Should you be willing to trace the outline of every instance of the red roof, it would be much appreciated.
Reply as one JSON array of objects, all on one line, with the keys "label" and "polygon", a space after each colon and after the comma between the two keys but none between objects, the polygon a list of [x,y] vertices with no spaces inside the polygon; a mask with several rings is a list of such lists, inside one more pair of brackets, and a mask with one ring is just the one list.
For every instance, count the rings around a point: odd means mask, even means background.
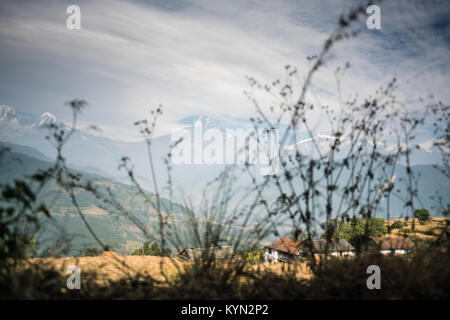
[{"label": "red roof", "polygon": [[295,240],[291,238],[287,237],[284,237],[280,239],[271,244],[266,246],[268,248],[272,249],[286,253],[293,255],[298,253],[299,251],[300,250],[296,247],[303,241],[299,240]]}]

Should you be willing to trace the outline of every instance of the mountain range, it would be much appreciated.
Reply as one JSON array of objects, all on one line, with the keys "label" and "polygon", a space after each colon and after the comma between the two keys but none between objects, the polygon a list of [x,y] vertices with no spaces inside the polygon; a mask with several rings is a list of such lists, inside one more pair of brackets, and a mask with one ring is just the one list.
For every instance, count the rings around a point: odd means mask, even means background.
[{"label": "mountain range", "polygon": [[[37,234],[35,234],[39,250],[50,249],[52,255],[80,255],[87,247],[99,247],[98,243],[93,239],[80,218],[69,196],[54,181],[50,181],[39,194],[39,199],[43,200],[51,213],[51,218],[39,216],[40,228]],[[83,213],[94,231],[103,242],[116,252],[127,253],[139,246],[147,239],[137,225],[113,207],[99,200],[91,193],[81,189],[76,189],[76,196],[77,201]],[[78,173],[100,191],[118,201],[133,214],[148,231],[151,238],[158,235],[157,228],[159,221],[157,211],[146,202],[146,198],[139,195],[135,187],[111,180],[102,176],[78,170],[72,170],[73,173]],[[44,156],[33,148],[10,144],[0,143],[0,149],[8,148],[7,152],[2,153],[0,165],[0,186],[18,179],[25,179],[41,170],[45,170],[52,166],[51,162],[43,160]],[[161,208],[164,215],[171,214],[171,223],[186,224],[189,212],[186,208],[161,197]],[[147,195],[152,201],[156,201],[156,196],[148,192]],[[33,186],[31,180],[29,185]],[[110,190],[111,194],[106,189]]]},{"label": "mountain range", "polygon": [[[77,202],[86,219],[98,238],[112,250],[121,254],[129,254],[138,247],[142,246],[143,242],[154,239],[160,241],[160,217],[155,209],[148,202],[147,198],[156,204],[156,195],[144,190],[145,198],[136,187],[129,184],[125,184],[104,176],[80,170],[76,168],[71,168],[72,173],[80,174],[83,180],[88,181],[109,199],[113,199],[134,216],[147,231],[150,237],[146,237],[138,225],[113,206],[98,199],[91,193],[82,189],[75,189]],[[99,246],[86,228],[70,198],[55,181],[50,181],[38,195],[38,199],[43,200],[51,214],[50,219],[43,215],[38,217],[40,228],[35,235],[37,253],[47,256],[77,256],[82,255],[85,249]],[[160,202],[162,215],[166,221],[165,234],[166,244],[169,248],[178,247],[199,247],[199,242],[206,241],[201,237],[197,240],[195,233],[203,234],[206,228],[220,228],[223,224],[224,230],[221,234],[223,242],[244,232],[244,240],[240,243],[245,243],[245,229],[235,224],[224,225],[220,220],[213,220],[209,217],[205,217],[192,211],[187,207],[161,197]],[[39,151],[31,147],[8,143],[0,142],[0,180],[0,186],[11,183],[18,179],[23,179],[33,185],[35,184],[27,178],[41,170],[45,170],[53,166],[53,162]]]},{"label": "mountain range", "polygon": [[[70,165],[88,172],[101,174],[121,181],[125,180],[126,173],[118,169],[121,159],[126,156],[131,160],[137,179],[149,190],[154,191],[149,163],[147,148],[144,139],[140,142],[128,142],[118,141],[96,135],[86,131],[76,131],[64,147],[63,155],[67,158]],[[38,150],[49,159],[54,159],[56,154],[55,149],[45,138],[48,134],[46,125],[57,122],[69,127],[68,123],[47,112],[38,117],[23,113],[17,112],[14,108],[2,105],[0,109],[0,141],[33,147]],[[208,181],[212,180],[226,167],[220,164],[214,165],[181,164],[172,166],[172,182],[174,187],[185,192],[190,192],[189,196],[196,197]],[[167,167],[165,160],[172,144],[171,135],[164,135],[152,138],[152,150],[156,179],[159,186],[165,186],[168,180]],[[327,152],[334,137],[319,134],[311,138],[301,139],[294,144],[282,146],[282,155],[290,155],[297,148],[303,153],[313,157],[317,156],[316,143],[322,152]],[[418,143],[420,148],[413,150],[410,162],[414,165],[425,165],[434,164],[439,160],[440,152],[434,147],[432,138]],[[179,130],[194,130],[195,125],[202,125],[204,130],[211,128],[216,128],[224,132],[221,128],[215,125],[211,119],[201,115],[191,126],[187,126]],[[378,146],[381,152],[390,152],[397,146],[388,144]],[[341,143],[342,155],[350,143],[346,139],[342,139]]]},{"label": "mountain range", "polygon": [[[72,169],[80,171],[117,186],[126,201],[130,201],[132,192],[126,195],[130,187],[126,172],[118,169],[121,159],[125,156],[130,158],[136,178],[149,193],[155,192],[150,169],[146,142],[122,142],[99,136],[83,131],[76,131],[64,147],[63,153]],[[0,106],[0,146],[8,147],[15,153],[28,157],[22,166],[7,170],[2,167],[2,180],[6,180],[37,166],[38,161],[49,164],[56,155],[54,148],[45,138],[48,133],[46,125],[59,122],[68,127],[68,124],[47,112],[38,117],[18,112],[12,107]],[[420,148],[414,151],[412,171],[416,176],[420,175],[419,192],[422,206],[430,209],[436,207],[436,199],[440,197],[444,206],[450,204],[450,180],[433,166],[437,158],[438,152],[433,145],[433,140],[420,141]],[[220,164],[202,165],[190,164],[173,165],[171,171],[173,198],[177,203],[198,203],[204,195],[205,185],[216,178],[227,166]],[[171,134],[153,138],[151,142],[156,180],[159,192],[167,197],[168,193],[166,188],[168,179],[167,166],[164,159],[169,152],[172,141]],[[317,156],[314,144],[318,145],[324,153],[334,138],[326,135],[318,135],[314,137],[300,140],[295,144],[282,146],[282,156],[292,155],[296,147],[303,153],[313,157]],[[179,130],[190,132],[195,129],[195,125],[202,125],[203,129],[213,128],[224,131],[209,118],[202,116],[191,126],[186,126]],[[407,186],[399,182],[406,179],[406,168],[399,163],[394,173],[399,193],[406,193]],[[404,202],[392,197],[391,208],[393,217],[404,215]],[[243,176],[233,186],[240,190],[242,195],[253,182],[248,176]],[[276,188],[268,188],[266,197],[273,200],[278,194]],[[380,145],[381,152],[391,152],[393,145]],[[135,244],[142,240],[130,235],[126,236]],[[341,144],[344,151],[348,146],[348,142],[344,138]],[[117,246],[123,249],[124,242],[122,237]],[[98,221],[99,226],[104,224],[100,217]],[[60,210],[71,211],[69,207]],[[93,221],[101,216],[93,216]],[[86,245],[77,245],[78,249]],[[117,235],[121,232],[112,232]],[[135,206],[130,202],[130,207]],[[261,177],[256,177],[260,181]]]}]

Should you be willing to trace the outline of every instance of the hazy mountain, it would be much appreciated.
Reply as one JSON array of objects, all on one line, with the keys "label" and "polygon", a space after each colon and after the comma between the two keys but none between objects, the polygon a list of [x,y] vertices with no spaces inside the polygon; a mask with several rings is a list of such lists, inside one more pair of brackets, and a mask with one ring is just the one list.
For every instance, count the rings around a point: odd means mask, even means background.
[{"label": "hazy mountain", "polygon": [[[336,137],[320,134],[318,134],[312,138],[301,139],[297,143],[284,146],[282,152],[287,155],[294,155],[297,149],[302,155],[307,155],[313,158],[319,158],[319,151],[322,156],[329,153]],[[411,142],[410,149],[411,164],[415,165],[432,164],[440,163],[442,159],[440,150],[434,146],[435,139],[423,139]],[[343,137],[340,138],[339,150],[335,155],[335,159],[342,159],[347,155],[350,149],[351,145],[350,139]],[[397,152],[399,146],[395,143],[384,143],[378,142],[377,151],[383,154],[388,154]],[[371,152],[373,145],[370,140],[360,139],[357,146],[363,146],[363,152]],[[406,148],[404,144],[400,144],[400,148]],[[402,158],[399,163],[402,163]]]},{"label": "hazy mountain", "polygon": [[[86,228],[68,195],[54,182],[50,182],[38,195],[38,199],[43,200],[51,212],[51,219],[40,216],[41,228],[36,235],[37,247],[41,250],[51,248],[51,255],[80,255],[87,247],[100,247]],[[76,193],[77,201],[88,222],[99,238],[113,250],[120,253],[129,253],[144,242],[150,240],[145,238],[143,232],[129,219],[115,208],[100,201],[93,194],[77,188]],[[144,225],[149,233],[151,239],[160,239],[160,220],[156,210],[148,204],[147,198],[139,194],[134,186],[120,183],[97,174],[88,173],[78,170],[72,170],[90,182],[111,199],[115,199]],[[221,221],[214,221],[190,210],[183,206],[162,197],[160,201],[162,213],[170,226],[170,230],[166,229],[166,245],[170,247],[175,246],[192,247],[199,246],[194,235],[196,227],[201,235],[206,223],[217,226],[221,225]],[[9,151],[1,154],[0,163],[0,184],[10,183],[17,179],[25,179],[40,170],[44,170],[53,165],[40,152],[30,147],[1,143],[0,148],[6,147],[20,152]],[[223,241],[242,231],[238,224],[224,226],[228,230],[222,237]],[[145,193],[156,204],[156,196],[150,192]],[[34,158],[28,155],[35,155],[43,159]],[[107,187],[111,192],[111,197],[107,191]],[[62,252],[63,247],[68,250]]]},{"label": "hazy mountain", "polygon": [[[148,189],[153,191],[153,184],[151,178],[147,146],[144,141],[139,143],[115,141],[108,138],[97,136],[86,132],[76,131],[64,147],[63,154],[71,166],[93,173],[97,173],[110,176],[126,183],[126,173],[118,169],[123,157],[129,157],[133,166],[136,176],[142,185]],[[48,112],[44,113],[41,117],[33,119],[28,115],[18,114],[12,107],[0,106],[2,116],[0,120],[0,141],[33,147],[49,159],[54,159],[56,155],[55,148],[44,138],[48,135],[48,131],[45,127],[46,124],[58,122],[64,123]],[[180,189],[191,191],[195,195],[203,188],[207,181],[214,179],[224,166],[220,165],[176,165],[172,171],[173,183]],[[167,184],[168,177],[167,168],[164,159],[170,150],[171,140],[171,135],[163,135],[152,140],[152,150],[156,176],[160,190]],[[205,128],[212,128],[211,121],[205,117],[201,119]],[[96,171],[96,168],[101,168],[101,171]],[[190,126],[185,128],[189,130]]]},{"label": "hazy mountain", "polygon": [[0,148],[8,149],[10,151],[15,153],[19,153],[25,155],[35,158],[39,160],[47,161],[51,161],[53,160],[49,158],[39,151],[31,147],[0,141]]},{"label": "hazy mountain", "polygon": [[[154,190],[150,168],[147,147],[145,142],[136,143],[115,141],[104,137],[100,137],[86,132],[76,132],[64,148],[64,155],[72,166],[94,173],[115,177],[118,181],[127,183],[125,172],[117,170],[122,157],[126,156],[130,158],[138,181],[150,191]],[[49,113],[44,113],[41,117],[33,119],[28,115],[19,114],[11,107],[1,106],[0,111],[0,124],[1,140],[35,148],[46,157],[52,159],[55,155],[54,149],[45,138],[47,131],[41,127],[47,123],[52,123],[61,121]],[[433,145],[433,140],[417,141],[420,149],[414,149],[412,154],[413,172],[422,173],[419,189],[419,196],[423,199],[423,206],[430,207],[435,204],[436,199],[429,199],[436,193],[442,198],[444,203],[450,203],[449,182],[438,170],[429,165],[437,161],[439,152]],[[187,200],[197,201],[201,198],[206,184],[216,178],[226,166],[222,164],[209,164],[183,164],[173,165],[171,170],[172,184],[175,199],[180,202]],[[164,160],[170,150],[172,135],[164,135],[153,139],[151,143],[156,179],[159,191],[167,195],[167,183],[168,179],[167,166]],[[318,135],[312,138],[299,140],[296,145],[303,154],[312,157],[318,157],[317,145],[321,153],[326,153],[335,138],[325,135]],[[184,132],[190,134],[200,126],[204,129],[217,129],[225,135],[224,129],[214,124],[212,120],[202,116],[195,121],[193,125],[187,126],[179,130],[178,134]],[[405,168],[399,165],[395,174],[397,178],[396,184],[400,189],[400,193],[405,193],[406,187],[401,181],[401,177],[405,174]],[[244,176],[233,186],[237,189],[241,189],[243,194],[252,183],[248,176]],[[403,202],[396,198],[392,202],[391,207],[399,216],[403,210]],[[341,159],[350,146],[350,142],[343,137],[341,143],[342,150],[336,159]],[[295,154],[295,145],[285,145],[282,150],[283,157]],[[379,148],[380,152],[391,152],[397,148],[395,144],[380,144]],[[273,199],[277,194],[277,190],[268,188],[267,199]],[[370,142],[362,140],[360,142],[365,148],[371,148]],[[259,174],[257,165],[254,169],[258,180],[262,178]],[[8,131],[8,135],[3,135],[3,131]],[[208,147],[206,142],[203,147]]]},{"label": "hazy mountain", "polygon": [[[40,219],[42,227],[37,236],[38,243],[40,248],[48,248],[53,246],[56,250],[67,246],[69,255],[79,254],[87,247],[99,247],[87,230],[74,207],[68,195],[59,188],[55,182],[51,182],[39,195],[39,199],[44,200],[51,212],[52,219],[43,217]],[[79,205],[93,229],[102,241],[118,252],[126,252],[140,245],[145,240],[142,233],[135,224],[112,208],[103,204],[87,191],[77,190],[76,195]],[[106,192],[106,187],[109,187],[115,199],[134,214],[150,232],[157,236],[158,234],[152,226],[157,227],[159,220],[156,211],[149,206],[143,197],[137,195],[137,191],[134,187],[116,182],[104,177],[80,171],[73,171],[80,173],[86,179],[91,181],[93,185]],[[34,158],[21,153],[6,152],[0,160],[0,184],[10,183],[16,179],[23,179],[35,173],[39,170],[44,170],[50,167],[53,163]],[[162,197],[161,202],[162,209],[166,214],[171,211],[174,216],[171,221],[181,222],[188,218],[186,209],[181,206]],[[40,154],[34,149],[23,147],[27,153]],[[149,197],[155,201],[156,197],[148,192]],[[64,230],[64,234],[59,232]]]},{"label": "hazy mountain", "polygon": [[[124,173],[117,170],[122,156],[128,156],[134,165],[137,175],[147,187],[152,188],[147,148],[144,142],[137,143],[116,141],[108,138],[97,136],[87,132],[77,131],[64,148],[64,153],[70,164],[82,168],[100,168],[105,173],[113,177],[123,177]],[[44,138],[48,133],[44,126],[52,123],[64,123],[64,120],[58,119],[52,114],[48,112],[43,113],[40,117],[34,117],[30,115],[16,112],[14,108],[7,106],[0,106],[0,141],[9,142],[32,147],[38,150],[46,156],[53,159],[55,155],[54,147]],[[199,180],[215,178],[213,172],[219,172],[225,166],[219,165],[191,164],[193,165],[179,165],[173,166],[173,176],[177,179],[181,187],[191,187],[198,184]],[[293,153],[296,145],[301,152],[312,157],[318,157],[317,145],[322,154],[328,152],[334,138],[323,134],[318,134],[312,138],[302,139],[295,144],[282,146],[284,155]],[[152,148],[156,169],[157,179],[160,185],[167,181],[167,172],[164,160],[170,149],[171,135],[163,135],[152,140]],[[414,149],[412,153],[412,164],[433,164],[439,161],[439,152],[433,145],[433,139],[417,141],[420,149]],[[214,124],[214,121],[201,115],[192,125],[184,127],[178,131],[194,132],[195,126],[202,126],[203,130],[214,128],[219,130],[225,134],[225,130]],[[341,139],[341,151],[338,157],[343,156],[350,146],[349,141],[345,137]],[[397,146],[394,144],[378,145],[380,152],[393,152]],[[364,145],[371,147],[370,142],[360,141]]]},{"label": "hazy mountain", "polygon": [[[22,145],[0,141],[0,148],[5,148],[12,152],[21,154],[25,155],[41,160],[51,162],[55,159],[50,158],[34,148]],[[95,167],[88,167],[90,166],[82,167],[73,165],[69,165],[69,169],[70,168],[83,171],[89,173],[98,174],[108,178],[114,180],[114,177]]]}]

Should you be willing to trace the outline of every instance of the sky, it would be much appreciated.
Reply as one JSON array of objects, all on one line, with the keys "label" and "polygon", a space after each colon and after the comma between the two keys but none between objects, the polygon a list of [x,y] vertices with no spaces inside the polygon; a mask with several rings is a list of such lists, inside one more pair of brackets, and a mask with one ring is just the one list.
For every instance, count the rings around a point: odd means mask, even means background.
[{"label": "sky", "polygon": [[[246,75],[268,83],[285,75],[284,65],[295,66],[303,75],[311,65],[306,58],[319,53],[326,38],[335,28],[341,14],[361,2],[340,0],[318,1],[281,0],[277,1],[210,1],[206,0],[192,1],[77,1],[22,0],[0,2],[0,104],[12,106],[18,111],[38,116],[49,111],[60,119],[69,120],[70,114],[64,102],[74,98],[82,98],[90,103],[80,119],[82,127],[94,124],[101,128],[100,134],[116,140],[133,141],[139,137],[133,122],[149,117],[149,111],[162,104],[164,113],[159,122],[157,134],[168,134],[200,115],[206,115],[225,126],[234,127],[245,124],[256,111],[242,92],[249,88]],[[349,61],[351,66],[341,81],[342,97],[349,97],[356,92],[361,95],[369,94],[395,77],[399,80],[399,95],[414,108],[421,108],[415,103],[418,99],[450,101],[450,58],[450,3],[446,1],[400,1],[381,2],[381,30],[368,30],[364,16],[358,21],[361,31],[359,37],[336,44],[330,59],[314,78],[313,86],[314,100],[336,107],[337,88],[334,70]],[[81,8],[81,30],[71,30],[66,27],[66,8],[74,3]],[[321,119],[315,119],[319,132]]]}]

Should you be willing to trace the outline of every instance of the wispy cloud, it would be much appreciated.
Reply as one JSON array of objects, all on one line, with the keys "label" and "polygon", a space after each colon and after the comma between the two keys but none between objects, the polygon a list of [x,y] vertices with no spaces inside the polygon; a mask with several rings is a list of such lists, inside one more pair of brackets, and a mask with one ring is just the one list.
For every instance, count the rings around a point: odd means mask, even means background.
[{"label": "wispy cloud", "polygon": [[[147,116],[150,108],[163,103],[165,113],[160,126],[160,133],[168,133],[183,125],[180,120],[202,113],[222,121],[245,119],[254,114],[254,109],[242,93],[247,87],[245,74],[266,81],[271,81],[283,75],[283,66],[287,64],[295,65],[303,73],[309,68],[305,57],[319,52],[322,43],[337,21],[339,14],[358,2],[338,1],[236,1],[213,2],[209,1],[131,2],[115,0],[102,2],[80,1],[82,20],[82,30],[68,30],[65,26],[67,2],[30,1],[5,3],[0,4],[0,39],[1,103],[11,105],[22,111],[38,114],[48,110],[62,117],[70,117],[63,107],[63,102],[75,97],[81,97],[91,102],[82,119],[87,123],[95,123],[104,129],[103,134],[119,139],[136,139],[133,121]],[[434,1],[431,5],[398,1],[382,4],[382,31],[363,30],[361,36],[336,47],[333,59],[318,74],[314,82],[316,98],[332,106],[336,104],[336,85],[333,73],[335,68],[349,60],[352,66],[342,83],[344,97],[356,91],[362,94],[371,92],[394,76],[400,79],[400,94],[412,101],[418,97],[430,94],[443,100],[449,101],[448,85],[450,66],[448,60],[449,43],[448,16],[442,15],[450,9],[446,2]]]}]

